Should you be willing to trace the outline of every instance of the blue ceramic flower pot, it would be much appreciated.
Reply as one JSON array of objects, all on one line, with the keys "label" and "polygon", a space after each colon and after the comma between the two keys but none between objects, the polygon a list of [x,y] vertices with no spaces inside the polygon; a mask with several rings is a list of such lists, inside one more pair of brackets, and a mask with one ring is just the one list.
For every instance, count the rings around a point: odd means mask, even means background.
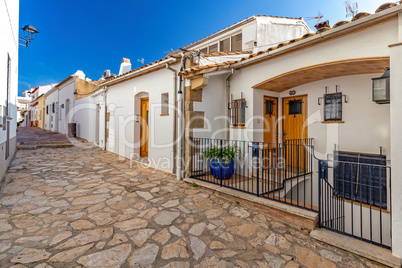
[{"label": "blue ceramic flower pot", "polygon": [[227,180],[231,178],[233,176],[235,168],[234,161],[235,160],[232,160],[226,164],[225,161],[222,161],[222,165],[219,161],[215,158],[211,160],[209,164],[211,175],[217,179]]}]

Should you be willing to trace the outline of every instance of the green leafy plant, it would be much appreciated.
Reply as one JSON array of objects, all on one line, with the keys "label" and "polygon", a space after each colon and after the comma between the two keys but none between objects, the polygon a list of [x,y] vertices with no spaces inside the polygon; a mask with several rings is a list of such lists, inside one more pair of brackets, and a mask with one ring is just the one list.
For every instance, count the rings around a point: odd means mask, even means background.
[{"label": "green leafy plant", "polygon": [[215,159],[219,160],[219,164],[223,160],[225,164],[228,164],[230,161],[242,158],[241,152],[237,145],[235,143],[234,145],[226,147],[220,148],[217,146],[214,147],[205,151],[203,154],[204,159],[210,160]]},{"label": "green leafy plant", "polygon": [[192,182],[192,187],[198,187],[198,184],[194,182]]},{"label": "green leafy plant", "polygon": [[241,201],[236,201],[236,205],[237,203],[239,206],[240,202]]}]

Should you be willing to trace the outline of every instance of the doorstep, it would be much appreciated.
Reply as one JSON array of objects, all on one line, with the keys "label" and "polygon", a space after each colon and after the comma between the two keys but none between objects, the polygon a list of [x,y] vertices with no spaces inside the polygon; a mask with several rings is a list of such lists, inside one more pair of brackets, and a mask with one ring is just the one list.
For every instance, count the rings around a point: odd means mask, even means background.
[{"label": "doorstep", "polygon": [[191,184],[194,182],[200,187],[215,191],[220,193],[222,197],[225,197],[230,199],[234,199],[246,205],[256,208],[265,213],[269,215],[280,219],[292,225],[306,229],[310,231],[315,229],[318,222],[318,213],[306,210],[290,205],[282,203],[265,198],[245,193],[228,188],[202,181],[194,179],[189,178],[185,178],[184,181]]},{"label": "doorstep", "polygon": [[401,267],[401,259],[393,255],[391,251],[386,249],[360,240],[323,229],[316,229],[311,232],[310,236],[315,239],[326,243],[352,253],[390,267]]}]

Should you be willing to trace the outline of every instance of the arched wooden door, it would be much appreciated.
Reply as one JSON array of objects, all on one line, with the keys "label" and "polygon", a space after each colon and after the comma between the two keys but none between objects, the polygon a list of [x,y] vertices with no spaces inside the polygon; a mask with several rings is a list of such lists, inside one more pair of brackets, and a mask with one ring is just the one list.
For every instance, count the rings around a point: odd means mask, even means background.
[{"label": "arched wooden door", "polygon": [[148,149],[149,129],[149,97],[145,97],[147,98],[141,98],[141,121],[140,140],[141,140],[140,155],[142,157],[148,157]]}]

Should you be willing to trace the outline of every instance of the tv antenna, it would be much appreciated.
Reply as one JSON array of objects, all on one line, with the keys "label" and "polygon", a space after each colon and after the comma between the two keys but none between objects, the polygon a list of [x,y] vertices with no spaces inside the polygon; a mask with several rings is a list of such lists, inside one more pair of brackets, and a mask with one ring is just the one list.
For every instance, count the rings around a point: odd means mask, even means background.
[{"label": "tv antenna", "polygon": [[350,0],[345,1],[344,3],[346,10],[346,17],[354,17],[358,12],[358,6],[357,2],[353,3],[352,4]]},{"label": "tv antenna", "polygon": [[145,64],[145,59],[143,58],[139,59],[137,59],[137,62],[140,62],[141,64]]},{"label": "tv antenna", "polygon": [[306,17],[306,21],[311,20],[317,19],[317,23],[323,22],[324,15],[319,11],[317,16],[315,17]]}]

